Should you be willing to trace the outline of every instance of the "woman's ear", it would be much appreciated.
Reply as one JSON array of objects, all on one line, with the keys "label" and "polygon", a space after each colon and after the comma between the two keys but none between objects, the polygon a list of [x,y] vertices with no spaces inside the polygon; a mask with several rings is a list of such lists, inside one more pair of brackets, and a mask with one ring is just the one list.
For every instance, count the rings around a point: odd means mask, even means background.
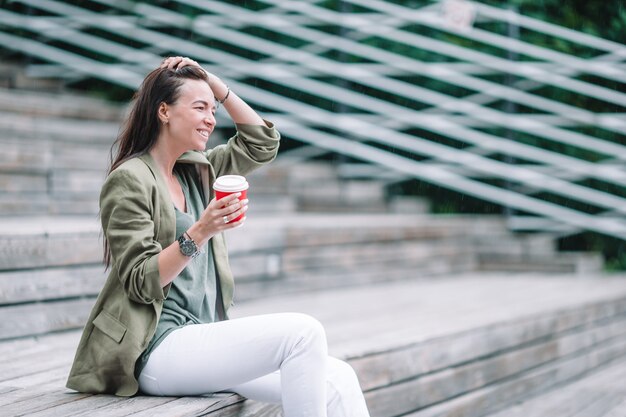
[{"label": "woman's ear", "polygon": [[163,125],[166,125],[169,121],[169,109],[167,104],[163,102],[159,105],[158,114],[159,119]]}]

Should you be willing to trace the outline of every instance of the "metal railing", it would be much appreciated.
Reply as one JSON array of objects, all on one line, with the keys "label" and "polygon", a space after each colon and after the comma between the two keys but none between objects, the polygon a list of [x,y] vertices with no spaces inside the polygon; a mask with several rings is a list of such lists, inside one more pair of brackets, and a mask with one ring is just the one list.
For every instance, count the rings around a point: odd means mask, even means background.
[{"label": "metal railing", "polygon": [[[58,0],[15,0],[54,16],[46,17],[21,16],[9,11],[0,11],[0,39],[4,46],[40,57],[61,68],[135,89],[147,69],[155,66],[162,54],[172,50],[204,62],[208,69],[224,75],[242,96],[276,112],[270,116],[288,137],[310,145],[293,151],[293,162],[329,152],[348,155],[383,168],[387,182],[415,178],[533,215],[512,217],[510,224],[513,228],[553,230],[569,233],[587,229],[626,240],[626,193],[614,193],[578,183],[587,178],[619,188],[626,186],[626,146],[571,129],[587,125],[618,135],[626,131],[625,113],[599,113],[533,93],[545,85],[626,108],[626,94],[578,78],[581,72],[615,82],[626,83],[626,46],[482,4],[469,2],[479,19],[500,20],[600,51],[594,58],[584,59],[478,28],[464,30],[447,25],[437,2],[415,10],[378,0],[345,0],[347,4],[363,7],[369,12],[348,14],[326,8],[314,2],[264,0],[255,2],[267,6],[263,11],[251,11],[235,3],[210,0],[178,0],[174,3],[196,10],[188,16],[175,9],[134,2],[91,0],[111,13],[105,15]],[[422,26],[534,59],[513,61],[464,46],[421,35],[406,29],[407,24]],[[452,63],[424,62],[401,53],[372,45],[373,37],[400,47],[454,59]],[[470,92],[460,96],[402,79],[407,76],[423,76]],[[599,162],[546,149],[555,143],[600,154]],[[343,110],[338,113],[291,97],[296,91],[334,103]],[[538,113],[509,113],[495,109],[493,104],[501,100],[536,109]],[[592,208],[593,214],[541,199],[536,194],[545,193]],[[250,79],[262,79],[290,92],[287,96],[254,85]],[[203,40],[194,42],[168,34],[162,28],[187,31]],[[85,29],[97,29],[127,40],[129,44],[85,33]],[[505,85],[483,75],[508,74],[520,79]],[[357,91],[354,84],[393,96],[392,100]],[[330,51],[355,58],[356,63],[340,62],[327,56]],[[450,144],[437,143],[427,134],[416,134],[411,128],[445,137]],[[540,144],[527,144],[515,139],[514,134],[532,135]],[[38,41],[13,34],[19,28],[38,34]],[[419,157],[420,161],[386,151],[391,147]],[[117,61],[112,65],[92,58],[93,52]],[[257,36],[247,29],[260,29],[280,36]],[[45,42],[52,39],[74,47],[72,51]],[[216,40],[230,47],[209,47],[202,43]],[[130,42],[148,45],[144,50],[130,46]],[[504,181],[506,186],[493,185],[494,179]],[[488,133],[496,128],[508,134]],[[504,162],[494,157],[497,153],[506,157]],[[426,109],[416,111],[416,102]],[[248,58],[248,52],[262,58]]]}]

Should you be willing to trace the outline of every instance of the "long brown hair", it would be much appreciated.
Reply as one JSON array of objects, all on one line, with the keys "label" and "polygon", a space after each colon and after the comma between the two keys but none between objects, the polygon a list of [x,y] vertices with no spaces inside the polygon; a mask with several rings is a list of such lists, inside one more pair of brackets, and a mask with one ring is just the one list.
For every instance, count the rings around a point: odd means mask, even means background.
[{"label": "long brown hair", "polygon": [[[163,103],[170,105],[176,102],[180,94],[180,89],[186,79],[208,81],[208,75],[201,69],[194,66],[186,66],[177,70],[162,68],[155,69],[146,76],[140,87],[134,95],[132,105],[128,115],[124,122],[117,138],[111,147],[110,156],[110,166],[107,175],[126,161],[149,151],[155,144],[162,128],[158,115],[159,106]],[[105,235],[104,238],[104,263],[107,270],[111,263],[111,251]]]}]

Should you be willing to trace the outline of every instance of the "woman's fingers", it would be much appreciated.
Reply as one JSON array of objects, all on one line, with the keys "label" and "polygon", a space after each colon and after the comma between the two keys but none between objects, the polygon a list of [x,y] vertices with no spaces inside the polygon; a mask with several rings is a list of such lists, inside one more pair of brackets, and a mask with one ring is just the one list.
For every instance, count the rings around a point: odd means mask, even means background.
[{"label": "woman's fingers", "polygon": [[164,59],[160,67],[165,68],[172,69],[177,65],[183,60],[183,57],[177,56],[175,57],[169,57]]},{"label": "woman's fingers", "polygon": [[191,59],[191,58],[179,56],[174,57],[169,57],[164,59],[160,67],[162,68],[175,69],[179,69],[185,66],[196,66],[201,67],[196,61]]},{"label": "woman's fingers", "polygon": [[228,223],[227,228],[229,229],[233,229],[242,226],[246,219],[246,216],[243,217],[243,218],[235,222],[232,222]]},{"label": "woman's fingers", "polygon": [[225,228],[225,226],[230,225],[233,219],[245,214],[248,209],[248,199],[238,200],[242,193],[234,193],[220,199],[213,199],[209,204],[206,210],[206,220],[221,229]]},{"label": "woman's fingers", "polygon": [[239,198],[241,195],[241,193],[234,193],[229,195],[228,195],[218,200],[216,200],[216,205],[217,203],[219,208],[224,208],[230,205],[237,203]]},{"label": "woman's fingers", "polygon": [[244,200],[238,204],[235,204],[227,207],[223,210],[231,210],[224,213],[222,217],[225,223],[229,222],[234,219],[245,213],[248,209],[247,200]]}]

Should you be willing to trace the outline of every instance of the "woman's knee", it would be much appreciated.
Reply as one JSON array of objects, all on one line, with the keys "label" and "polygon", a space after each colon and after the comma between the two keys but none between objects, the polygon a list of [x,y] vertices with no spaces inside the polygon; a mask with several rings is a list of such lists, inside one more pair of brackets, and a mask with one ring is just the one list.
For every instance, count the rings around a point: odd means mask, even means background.
[{"label": "woman's knee", "polygon": [[290,322],[294,332],[298,334],[300,339],[310,344],[314,345],[321,350],[325,352],[327,351],[327,342],[325,330],[322,324],[315,318],[309,315],[301,313],[285,313]]}]

